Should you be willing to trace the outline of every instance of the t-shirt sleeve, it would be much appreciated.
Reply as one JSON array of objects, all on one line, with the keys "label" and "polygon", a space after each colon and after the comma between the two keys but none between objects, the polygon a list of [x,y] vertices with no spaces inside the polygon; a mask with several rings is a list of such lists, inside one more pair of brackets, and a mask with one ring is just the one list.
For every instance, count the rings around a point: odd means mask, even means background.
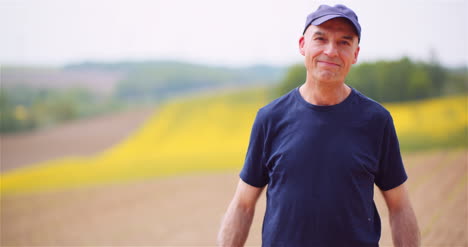
[{"label": "t-shirt sleeve", "polygon": [[264,122],[259,111],[254,122],[252,129],[248,148],[243,168],[240,173],[240,178],[245,182],[250,185],[257,187],[264,187],[269,181],[268,172],[266,168],[264,155],[265,151],[265,143]]},{"label": "t-shirt sleeve", "polygon": [[404,183],[408,178],[403,164],[400,151],[399,144],[394,125],[393,120],[391,116],[389,116],[386,125],[384,129],[384,135],[382,141],[380,155],[379,171],[378,172],[375,181],[376,185],[382,190],[384,191],[392,189]]}]

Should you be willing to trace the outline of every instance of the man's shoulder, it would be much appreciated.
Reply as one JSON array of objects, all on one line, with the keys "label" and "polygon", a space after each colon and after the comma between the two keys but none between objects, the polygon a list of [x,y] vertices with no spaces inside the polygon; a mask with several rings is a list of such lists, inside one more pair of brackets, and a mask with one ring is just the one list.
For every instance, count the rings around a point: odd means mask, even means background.
[{"label": "man's shoulder", "polygon": [[377,120],[378,123],[387,122],[387,120],[391,118],[391,114],[382,104],[367,96],[357,90],[353,89],[356,93],[356,95],[355,100],[358,105],[359,103],[359,111],[360,111],[371,117],[372,119]]},{"label": "man's shoulder", "polygon": [[257,114],[264,118],[273,118],[276,116],[280,116],[286,111],[291,108],[291,104],[293,104],[294,103],[295,91],[298,88],[294,88],[294,89],[283,95],[275,99],[266,105],[260,108]]}]

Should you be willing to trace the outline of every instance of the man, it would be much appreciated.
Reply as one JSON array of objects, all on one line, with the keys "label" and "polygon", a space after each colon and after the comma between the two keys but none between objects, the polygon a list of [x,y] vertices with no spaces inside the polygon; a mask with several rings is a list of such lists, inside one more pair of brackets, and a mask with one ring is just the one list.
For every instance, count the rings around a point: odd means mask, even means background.
[{"label": "man", "polygon": [[262,246],[378,246],[381,231],[380,218],[373,200],[374,184],[381,190],[388,207],[394,246],[419,246],[420,236],[405,184],[407,176],[402,163],[399,146],[391,116],[383,107],[345,84],[345,78],[352,64],[357,62],[361,29],[357,16],[352,10],[342,5],[330,6],[323,5],[307,17],[305,29],[299,40],[299,51],[304,56],[307,75],[305,83],[259,110],[254,123],[244,166],[241,172],[237,190],[223,220],[218,239],[220,246],[241,246],[245,243],[253,217],[257,199],[267,184],[267,206],[263,224]]}]

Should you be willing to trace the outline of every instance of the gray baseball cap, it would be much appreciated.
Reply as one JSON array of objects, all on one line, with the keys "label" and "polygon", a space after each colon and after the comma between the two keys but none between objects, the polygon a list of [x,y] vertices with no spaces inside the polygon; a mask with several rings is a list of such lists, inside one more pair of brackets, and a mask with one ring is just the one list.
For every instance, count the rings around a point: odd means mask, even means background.
[{"label": "gray baseball cap", "polygon": [[338,4],[334,6],[320,5],[318,9],[307,16],[305,27],[303,33],[304,34],[308,27],[311,25],[317,26],[331,19],[340,17],[345,18],[351,22],[355,28],[356,33],[359,41],[361,37],[361,27],[358,21],[358,18],[354,11],[345,6],[341,4]]}]

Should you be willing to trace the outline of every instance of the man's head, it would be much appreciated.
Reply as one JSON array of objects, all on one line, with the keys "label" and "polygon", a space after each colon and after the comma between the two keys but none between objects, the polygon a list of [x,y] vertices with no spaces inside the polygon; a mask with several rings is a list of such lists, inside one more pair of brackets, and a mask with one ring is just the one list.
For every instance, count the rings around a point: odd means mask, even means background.
[{"label": "man's head", "polygon": [[342,5],[337,5],[333,7],[322,5],[307,17],[306,25],[304,29],[304,33],[299,40],[299,51],[305,58],[305,63],[308,79],[316,82],[335,83],[343,83],[352,65],[356,63],[359,52],[359,42],[361,29],[356,16],[353,11]]}]

